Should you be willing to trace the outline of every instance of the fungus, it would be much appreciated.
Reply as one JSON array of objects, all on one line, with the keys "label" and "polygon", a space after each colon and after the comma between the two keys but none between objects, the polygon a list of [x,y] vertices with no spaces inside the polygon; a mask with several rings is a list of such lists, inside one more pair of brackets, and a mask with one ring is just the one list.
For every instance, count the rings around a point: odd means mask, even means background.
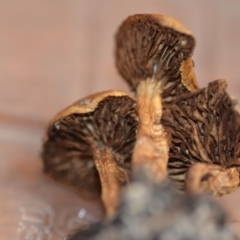
[{"label": "fungus", "polygon": [[130,168],[130,162],[136,134],[137,120],[136,102],[126,93],[118,91],[106,91],[88,97],[78,101],[61,112],[51,121],[47,130],[44,141],[42,156],[44,164],[44,171],[57,179],[74,186],[83,192],[88,193],[93,193],[95,196],[100,194],[108,217],[112,215],[117,208],[119,195],[122,188],[128,181],[128,172]]},{"label": "fungus", "polygon": [[134,170],[142,166],[147,168],[154,181],[158,182],[167,176],[167,166],[169,145],[166,133],[160,122],[162,111],[162,106],[169,104],[180,95],[185,93],[192,92],[198,89],[193,69],[193,65],[191,56],[195,45],[195,41],[191,33],[175,20],[169,17],[161,15],[154,15],[140,14],[128,17],[120,27],[116,35],[116,64],[120,73],[130,86],[132,90],[136,92],[138,103],[138,108],[139,122],[135,146],[132,161]]},{"label": "fungus", "polygon": [[169,153],[168,172],[170,177],[179,189],[194,192],[205,192],[217,196],[232,192],[239,186],[239,174],[237,169],[239,165],[240,133],[240,118],[239,114],[236,110],[236,105],[226,92],[227,83],[223,80],[217,80],[208,84],[208,87],[197,91],[197,92],[183,95],[176,100],[170,107],[164,110],[161,121],[164,127],[171,137],[171,145]]}]

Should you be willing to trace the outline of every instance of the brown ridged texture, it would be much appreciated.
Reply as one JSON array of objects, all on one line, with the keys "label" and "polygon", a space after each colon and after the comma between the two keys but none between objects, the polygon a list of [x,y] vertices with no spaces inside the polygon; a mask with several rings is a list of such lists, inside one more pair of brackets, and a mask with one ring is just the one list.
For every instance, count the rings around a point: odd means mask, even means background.
[{"label": "brown ridged texture", "polygon": [[[172,143],[170,148],[168,168],[170,177],[178,188],[184,190],[186,173],[190,167],[197,163],[211,164],[209,171],[211,177],[218,175],[210,171],[212,164],[221,166],[224,169],[237,168],[239,164],[238,160],[239,156],[240,138],[240,121],[239,114],[235,109],[235,104],[226,92],[227,83],[223,80],[217,80],[210,83],[207,88],[202,89],[194,93],[184,95],[180,97],[167,109],[164,110],[161,121],[164,126],[166,131],[170,134]],[[236,180],[232,181],[232,190],[236,190]],[[207,173],[199,168],[202,172],[202,184],[206,180],[203,175]],[[230,191],[231,187],[227,187],[226,193]],[[217,169],[215,166],[213,171]],[[193,173],[190,174],[194,177]],[[195,172],[197,176],[199,174]]]},{"label": "brown ridged texture", "polygon": [[[47,131],[47,136],[43,148],[42,156],[44,164],[44,171],[49,174],[54,178],[74,186],[83,193],[98,196],[101,192],[102,182],[100,182],[99,173],[96,168],[95,163],[98,169],[104,167],[100,172],[109,171],[105,175],[109,174],[113,176],[118,185],[125,185],[127,181],[127,172],[130,168],[130,162],[135,139],[137,123],[137,115],[136,104],[134,100],[127,96],[109,96],[100,101],[96,107],[96,109],[86,113],[72,113],[71,110],[69,115],[64,115],[50,125]],[[114,182],[110,187],[114,188]],[[105,204],[106,209],[110,207]],[[108,171],[108,166],[112,169]],[[111,184],[110,180],[107,184]]]},{"label": "brown ridged texture", "polygon": [[116,35],[116,47],[115,52],[116,64],[119,72],[129,85],[134,92],[136,92],[140,81],[143,81],[149,79],[154,79],[159,82],[162,95],[163,106],[166,103],[170,103],[175,99],[182,94],[195,91],[199,88],[196,79],[193,68],[192,55],[195,44],[195,40],[191,33],[187,30],[177,21],[169,17],[161,15],[139,14],[127,18],[120,27]]}]

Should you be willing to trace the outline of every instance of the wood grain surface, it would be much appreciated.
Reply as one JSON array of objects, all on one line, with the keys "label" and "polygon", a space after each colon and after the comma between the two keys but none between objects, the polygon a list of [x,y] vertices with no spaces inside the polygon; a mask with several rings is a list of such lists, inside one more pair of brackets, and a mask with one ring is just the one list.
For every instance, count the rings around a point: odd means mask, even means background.
[{"label": "wood grain surface", "polygon": [[[194,58],[197,77],[201,86],[205,86],[209,81],[221,78],[227,79],[229,93],[238,98],[240,91],[240,2],[236,0],[194,0],[124,0],[120,1],[98,0],[10,0],[6,1],[0,0],[0,185],[0,229],[1,239],[17,239],[15,237],[19,222],[19,207],[32,200],[41,199],[52,205],[64,208],[68,204],[72,202],[77,206],[82,205],[100,217],[100,212],[94,209],[89,202],[79,199],[76,194],[45,178],[42,173],[42,168],[39,156],[42,134],[47,121],[57,112],[74,101],[87,95],[101,90],[116,89],[128,91],[127,87],[118,74],[114,65],[114,46],[113,41],[116,30],[122,21],[129,15],[137,13],[157,13],[169,15],[179,20],[195,35],[197,42]],[[240,198],[240,191],[225,197],[220,200],[231,214],[233,219],[240,219],[240,207],[238,203]]]}]

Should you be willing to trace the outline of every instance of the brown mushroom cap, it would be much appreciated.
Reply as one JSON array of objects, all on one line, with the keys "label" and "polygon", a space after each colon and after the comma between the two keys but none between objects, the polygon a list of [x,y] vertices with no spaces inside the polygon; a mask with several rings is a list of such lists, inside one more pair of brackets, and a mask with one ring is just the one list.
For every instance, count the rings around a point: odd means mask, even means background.
[{"label": "brown mushroom cap", "polygon": [[172,141],[172,145],[170,146],[168,167],[169,175],[180,189],[184,190],[185,184],[185,176],[188,169],[195,163],[206,163],[218,165],[227,169],[238,166],[239,153],[240,149],[240,118],[239,114],[235,109],[235,104],[226,92],[227,83],[223,80],[217,80],[210,83],[207,88],[204,88],[194,93],[184,95],[180,97],[172,104],[170,108],[164,110],[161,121],[166,131],[171,135]]},{"label": "brown mushroom cap", "polygon": [[85,193],[92,193],[99,196],[101,187],[98,173],[93,162],[93,154],[96,149],[105,147],[111,149],[115,156],[118,165],[129,170],[132,151],[134,145],[137,123],[137,119],[136,102],[126,93],[118,91],[107,91],[87,97],[76,102],[56,115],[50,123],[45,135],[42,156],[44,164],[44,170],[55,178],[76,187],[82,191],[85,189]]},{"label": "brown mushroom cap", "polygon": [[122,76],[128,83],[133,91],[136,91],[140,80],[152,79],[156,79],[160,82],[162,93],[163,103],[170,103],[178,96],[184,93],[195,91],[198,87],[193,69],[192,55],[195,45],[195,39],[187,29],[180,23],[174,19],[166,16],[153,14],[138,14],[129,17],[122,23],[116,35],[116,64],[119,71]]}]

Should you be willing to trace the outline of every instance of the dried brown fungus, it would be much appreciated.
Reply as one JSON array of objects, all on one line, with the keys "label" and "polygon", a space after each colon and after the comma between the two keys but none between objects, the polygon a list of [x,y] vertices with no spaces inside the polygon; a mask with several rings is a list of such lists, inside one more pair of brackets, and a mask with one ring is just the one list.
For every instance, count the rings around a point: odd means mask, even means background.
[{"label": "dried brown fungus", "polygon": [[152,14],[139,14],[129,17],[122,23],[116,35],[116,64],[119,71],[122,76],[127,82],[133,91],[137,92],[138,90],[139,83],[148,79],[155,79],[159,86],[161,93],[163,104],[171,103],[175,99],[182,94],[195,91],[199,88],[196,79],[193,67],[192,55],[195,45],[195,40],[190,31],[189,31],[180,23],[176,20],[168,16]]},{"label": "dried brown fungus", "polygon": [[162,105],[170,104],[177,97],[182,94],[194,91],[198,89],[193,69],[193,65],[191,56],[195,45],[195,41],[192,35],[177,21],[167,16],[159,15],[138,14],[130,17],[125,20],[120,27],[116,35],[116,64],[120,73],[130,86],[137,94],[137,98],[139,107],[138,113],[139,119],[137,138],[132,160],[134,169],[143,166],[149,169],[149,173],[153,176],[153,180],[160,182],[167,174],[167,166],[169,146],[166,134],[159,120],[162,114]]},{"label": "dried brown fungus", "polygon": [[162,15],[138,14],[127,18],[120,27],[116,35],[116,64],[120,73],[137,96],[137,102],[126,93],[118,91],[108,91],[89,96],[78,101],[62,111],[50,122],[45,135],[42,154],[45,172],[54,178],[76,187],[84,194],[101,196],[108,217],[113,215],[119,203],[119,194],[128,181],[131,165],[136,174],[140,168],[144,167],[151,180],[158,183],[162,181],[168,174],[178,189],[185,190],[194,193],[207,193],[215,196],[219,196],[234,191],[239,185],[240,153],[240,114],[236,109],[236,104],[226,92],[226,81],[218,80],[210,83],[207,88],[199,89],[193,68],[192,56],[195,45],[195,39],[187,29],[174,19]]},{"label": "dried brown fungus", "polygon": [[130,168],[130,162],[135,139],[137,123],[137,117],[136,102],[124,92],[116,91],[107,91],[87,97],[75,103],[58,114],[50,123],[46,133],[44,143],[42,155],[45,172],[49,174],[56,179],[60,180],[74,186],[80,190],[93,193],[95,195],[101,195],[103,203],[105,207],[107,216],[111,216],[117,208],[118,204],[119,195],[122,188],[128,181],[128,172]]},{"label": "dried brown fungus", "polygon": [[185,94],[177,99],[169,108],[165,109],[161,121],[167,131],[171,136],[171,143],[168,166],[169,175],[179,189],[185,190],[195,193],[202,192],[217,196],[232,192],[239,186],[239,174],[236,168],[239,166],[240,136],[240,118],[239,114],[235,109],[235,104],[226,92],[227,83],[223,80],[217,80],[210,83],[207,88],[204,88],[194,93]]}]

